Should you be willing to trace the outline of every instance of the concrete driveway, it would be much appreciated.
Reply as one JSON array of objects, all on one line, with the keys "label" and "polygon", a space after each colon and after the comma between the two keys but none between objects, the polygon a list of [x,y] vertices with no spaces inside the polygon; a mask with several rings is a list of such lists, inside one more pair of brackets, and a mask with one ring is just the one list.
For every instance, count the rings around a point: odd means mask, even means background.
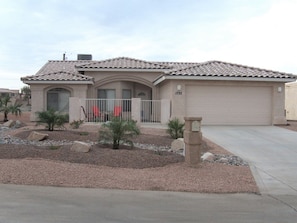
[{"label": "concrete driveway", "polygon": [[204,136],[219,145],[249,162],[254,176],[262,194],[267,194],[283,201],[297,210],[297,201],[293,201],[289,198],[293,196],[296,198],[297,194],[297,132],[274,126],[203,126],[202,131]]}]

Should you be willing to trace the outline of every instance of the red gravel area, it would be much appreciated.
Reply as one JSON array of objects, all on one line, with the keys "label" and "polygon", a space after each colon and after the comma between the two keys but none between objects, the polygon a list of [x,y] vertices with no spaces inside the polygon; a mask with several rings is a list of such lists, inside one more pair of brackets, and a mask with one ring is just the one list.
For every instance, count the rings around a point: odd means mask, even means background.
[{"label": "red gravel area", "polygon": [[[240,192],[255,193],[259,192],[249,167],[241,166],[232,166],[216,163],[202,163],[199,167],[195,168],[188,167],[184,162],[184,158],[177,154],[166,152],[157,152],[134,148],[134,149],[123,147],[119,150],[113,150],[107,147],[94,145],[89,153],[77,153],[70,151],[69,146],[53,147],[42,147],[19,145],[2,145],[0,147],[0,183],[35,185],[45,185],[79,187],[92,187],[125,189],[148,190],[183,191],[215,193],[236,193]],[[46,132],[49,136],[49,139],[61,140],[65,140],[97,141],[97,132],[92,128],[84,126],[77,130],[71,130],[48,132],[37,126],[38,131]],[[142,132],[145,133],[136,139],[135,142],[147,144],[152,144],[160,146],[170,146],[172,140],[166,135],[165,130],[145,128]],[[204,138],[203,150],[218,154],[231,154],[227,151]],[[11,131],[10,134],[20,138],[26,138],[31,130],[36,129],[33,123],[27,122],[27,126],[15,131]],[[29,118],[28,114],[24,114]]]}]

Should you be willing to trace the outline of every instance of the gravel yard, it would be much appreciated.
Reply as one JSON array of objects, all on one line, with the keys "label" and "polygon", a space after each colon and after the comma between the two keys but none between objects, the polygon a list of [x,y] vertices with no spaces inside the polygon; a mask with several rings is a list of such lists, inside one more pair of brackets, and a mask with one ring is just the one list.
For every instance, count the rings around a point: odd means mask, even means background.
[{"label": "gravel yard", "polygon": [[[113,150],[107,146],[99,145],[94,143],[89,153],[77,153],[70,151],[70,145],[52,146],[42,146],[18,144],[0,144],[0,183],[11,184],[42,185],[77,187],[111,188],[135,190],[150,190],[181,191],[215,193],[259,193],[258,189],[248,166],[237,166],[218,163],[203,162],[199,167],[195,168],[188,167],[184,162],[184,157],[175,153],[164,151],[154,151],[145,149],[131,148],[124,146],[119,150]],[[77,130],[62,130],[51,132],[45,131],[41,126],[37,127],[27,121],[27,126],[8,132],[11,137],[15,137],[21,140],[26,138],[33,129],[49,134],[49,140],[69,142],[76,140],[96,142],[98,135],[96,130],[85,126]],[[151,145],[155,147],[170,147],[172,140],[166,134],[164,130],[144,128],[142,134],[134,142],[140,144]],[[203,152],[209,151],[215,154],[221,154],[230,155],[230,153],[204,138]],[[23,117],[29,114],[23,114],[22,118],[25,122],[27,117]]]}]

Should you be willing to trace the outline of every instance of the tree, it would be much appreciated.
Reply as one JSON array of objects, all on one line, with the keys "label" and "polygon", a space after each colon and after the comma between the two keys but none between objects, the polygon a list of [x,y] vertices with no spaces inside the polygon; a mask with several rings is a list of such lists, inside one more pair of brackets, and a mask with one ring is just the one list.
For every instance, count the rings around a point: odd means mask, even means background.
[{"label": "tree", "polygon": [[60,114],[52,109],[48,109],[50,110],[40,112],[36,112],[38,116],[38,123],[44,123],[48,129],[49,131],[53,131],[56,126],[59,127],[63,127],[66,122],[68,122],[69,116],[68,118],[68,114]]},{"label": "tree", "polygon": [[120,144],[123,143],[127,143],[133,146],[133,142],[131,140],[133,137],[140,134],[140,131],[136,124],[136,121],[130,120],[124,120],[119,117],[114,117],[111,119],[112,120],[102,124],[101,128],[99,130],[99,141],[108,142],[112,141],[113,145],[113,149],[119,149]]},{"label": "tree", "polygon": [[17,103],[17,100],[13,105],[9,103],[11,102],[10,97],[10,96],[7,95],[1,98],[0,99],[0,112],[2,112],[4,113],[4,117],[3,121],[5,122],[8,121],[8,114],[11,113],[17,116],[17,115],[21,115],[21,108],[22,104]]},{"label": "tree", "polygon": [[171,137],[175,139],[179,138],[183,138],[184,125],[185,124],[181,122],[178,118],[175,118],[171,120],[167,123],[167,132]]},{"label": "tree", "polygon": [[24,96],[24,99],[27,100],[27,105],[31,104],[29,103],[31,95],[31,90],[29,86],[25,86],[21,88],[21,94],[25,95]]}]

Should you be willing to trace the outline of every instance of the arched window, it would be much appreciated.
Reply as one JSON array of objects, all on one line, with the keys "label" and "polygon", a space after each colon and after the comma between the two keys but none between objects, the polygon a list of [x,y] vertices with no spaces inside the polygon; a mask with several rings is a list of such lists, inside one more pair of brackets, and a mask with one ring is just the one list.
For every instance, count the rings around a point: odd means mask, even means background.
[{"label": "arched window", "polygon": [[49,90],[47,93],[47,110],[52,109],[53,109],[56,111],[67,113],[69,112],[69,103],[70,91],[67,90],[63,88],[56,88]]}]

